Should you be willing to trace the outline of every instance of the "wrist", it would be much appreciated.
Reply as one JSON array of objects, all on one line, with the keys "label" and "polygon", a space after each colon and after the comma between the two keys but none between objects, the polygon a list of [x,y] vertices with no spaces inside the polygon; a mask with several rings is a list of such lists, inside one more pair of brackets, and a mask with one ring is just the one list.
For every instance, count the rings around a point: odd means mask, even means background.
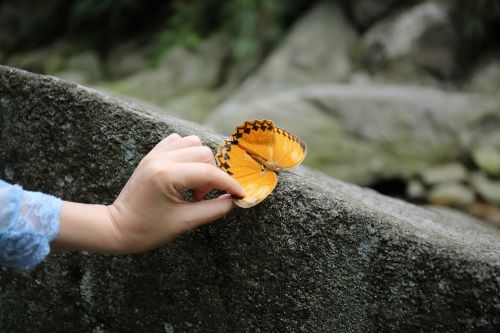
[{"label": "wrist", "polygon": [[51,250],[56,252],[61,251],[86,251],[102,253],[120,253],[122,249],[113,224],[112,217],[109,211],[109,206],[89,204],[83,204],[64,201],[61,208],[59,233],[57,237],[51,244]]}]

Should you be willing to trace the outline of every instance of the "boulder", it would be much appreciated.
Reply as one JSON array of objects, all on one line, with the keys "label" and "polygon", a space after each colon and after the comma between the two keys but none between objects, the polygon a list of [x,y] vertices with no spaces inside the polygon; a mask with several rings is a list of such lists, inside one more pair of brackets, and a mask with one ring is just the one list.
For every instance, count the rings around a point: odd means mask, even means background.
[{"label": "boulder", "polygon": [[473,203],[475,198],[474,192],[469,188],[462,184],[454,182],[447,182],[435,185],[430,191],[427,198],[430,203],[438,205],[460,207],[464,208]]},{"label": "boulder", "polygon": [[367,84],[359,85],[329,84],[294,89],[268,97],[260,97],[247,101],[233,100],[207,116],[206,123],[221,133],[230,134],[235,126],[246,120],[261,118],[273,119],[278,125],[291,131],[306,142],[309,148],[305,163],[323,170],[336,177],[360,184],[369,184],[383,178],[407,178],[432,166],[447,161],[453,160],[478,142],[491,142],[500,134],[496,127],[491,125],[500,123],[500,110],[498,101],[488,96],[447,92],[443,90],[408,86],[376,85]]},{"label": "boulder", "polygon": [[471,182],[476,191],[488,202],[496,205],[500,205],[500,181],[498,180],[489,179],[487,176],[482,173],[478,172],[473,174],[471,178]]},{"label": "boulder", "polygon": [[[433,212],[331,178],[306,168],[280,173],[278,186],[270,197],[253,209],[236,209],[222,219],[193,231],[158,249],[141,254],[117,256],[82,253],[54,254],[33,271],[21,273],[3,269],[0,278],[0,330],[7,332],[257,332],[465,331],[499,331],[498,305],[500,301],[500,232],[460,215]],[[3,179],[21,184],[28,189],[45,191],[69,200],[97,203],[111,203],[141,158],[163,137],[173,132],[199,135],[205,143],[214,148],[223,138],[200,126],[157,113],[150,109],[71,83],[0,66],[0,170]]]},{"label": "boulder", "polygon": [[357,36],[354,30],[347,21],[343,12],[339,6],[331,2],[323,1],[314,6],[308,13],[295,24],[282,43],[268,58],[262,66],[242,84],[227,103],[237,100],[241,101],[253,98],[259,98],[295,87],[307,85],[312,83],[335,82],[348,80],[351,72],[350,49],[356,41]]},{"label": "boulder", "polygon": [[428,73],[439,78],[449,78],[454,75],[458,66],[456,56],[458,41],[457,35],[453,28],[446,6],[433,2],[424,2],[401,12],[396,13],[385,19],[380,21],[367,31],[362,40],[362,47],[361,56],[363,63],[367,65],[373,73],[393,81],[406,82],[428,82]]},{"label": "boulder", "polygon": [[451,162],[453,163],[448,163],[434,166],[430,168],[423,171],[421,175],[422,178],[425,183],[430,185],[444,182],[457,181],[462,181],[466,180],[467,176],[467,171],[464,166],[460,163],[456,162]]},{"label": "boulder", "polygon": [[472,156],[474,161],[479,168],[492,175],[500,175],[500,146],[496,147],[492,145],[484,145],[476,147],[472,150]]},{"label": "boulder", "polygon": [[[193,120],[201,120],[214,106],[211,101],[218,99],[221,92],[216,89],[223,66],[223,62],[227,52],[227,48],[221,36],[215,36],[192,48],[178,46],[166,51],[159,61],[159,65],[155,68],[144,69],[123,79],[104,85],[107,89],[119,94],[132,97],[160,107],[164,109],[173,104],[178,105],[180,97],[185,109],[178,109],[177,115],[183,118]],[[210,105],[205,109],[201,109],[199,105]]]}]

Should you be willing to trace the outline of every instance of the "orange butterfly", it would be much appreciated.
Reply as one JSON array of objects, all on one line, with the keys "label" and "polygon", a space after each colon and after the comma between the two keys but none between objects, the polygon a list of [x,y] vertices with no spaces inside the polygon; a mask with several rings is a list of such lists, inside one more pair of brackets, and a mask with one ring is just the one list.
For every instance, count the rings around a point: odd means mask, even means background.
[{"label": "orange butterfly", "polygon": [[218,167],[236,179],[245,191],[245,197],[234,200],[235,204],[243,208],[249,208],[264,200],[275,188],[278,180],[277,173],[284,168],[293,168],[300,164],[304,159],[307,151],[305,143],[287,131],[275,126],[274,122],[270,120],[247,121],[236,127],[231,136],[231,140],[225,140],[218,148],[216,159]]}]

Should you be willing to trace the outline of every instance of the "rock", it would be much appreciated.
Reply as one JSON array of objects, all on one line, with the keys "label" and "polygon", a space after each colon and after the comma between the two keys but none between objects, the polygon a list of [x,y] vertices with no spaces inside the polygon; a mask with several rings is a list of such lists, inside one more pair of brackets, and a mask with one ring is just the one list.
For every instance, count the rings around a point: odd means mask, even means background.
[{"label": "rock", "polygon": [[347,21],[341,9],[335,3],[325,1],[318,4],[293,27],[280,47],[270,55],[267,61],[260,67],[258,71],[247,79],[230,100],[246,100],[250,98],[258,98],[288,89],[313,83],[346,81],[349,77],[351,71],[350,50],[356,40],[356,33]]},{"label": "rock", "polygon": [[[157,68],[140,71],[122,80],[106,85],[109,90],[127,96],[131,96],[155,105],[166,108],[173,103],[172,99],[177,99],[182,95],[187,96],[193,93],[199,95],[201,91],[206,98],[218,83],[219,78],[227,48],[222,39],[217,36],[202,43],[197,47],[193,49],[182,47],[173,48],[162,57]],[[192,119],[192,111],[188,108],[178,114],[184,118]],[[221,92],[215,91],[213,97],[208,97],[208,100],[213,100],[218,98]],[[209,109],[195,112],[204,114],[213,108],[212,104]]]},{"label": "rock", "polygon": [[496,53],[483,56],[479,63],[473,71],[473,73],[467,86],[468,90],[484,93],[494,94],[498,95],[500,91],[500,54]]},{"label": "rock", "polygon": [[472,215],[479,217],[484,220],[487,221],[500,229],[500,208],[496,207],[492,205],[479,202],[476,202],[468,207],[468,212]]},{"label": "rock", "polygon": [[424,185],[422,183],[415,179],[411,179],[407,184],[406,193],[409,198],[414,200],[416,199],[420,199],[424,198],[426,193]]},{"label": "rock", "polygon": [[481,173],[474,173],[471,178],[471,182],[474,188],[482,198],[483,198],[488,202],[494,204],[500,205],[500,181],[497,181],[490,179]]},{"label": "rock", "polygon": [[469,188],[462,184],[458,183],[451,182],[449,183],[442,183],[434,186],[431,190],[428,195],[428,199],[432,204],[448,206],[465,207],[473,202],[475,198],[474,194]]},{"label": "rock", "polygon": [[496,100],[487,96],[446,92],[442,90],[417,87],[366,84],[358,85],[328,84],[295,89],[268,97],[257,97],[251,100],[241,101],[232,99],[217,110],[209,114],[205,123],[228,136],[235,126],[246,120],[267,118],[275,120],[278,125],[291,131],[304,140],[309,148],[305,163],[325,171],[334,176],[358,184],[369,185],[380,179],[400,178],[407,179],[438,163],[451,160],[464,153],[472,143],[497,137],[499,131],[492,128],[491,124],[500,123],[500,109]]},{"label": "rock", "polygon": [[463,165],[457,162],[453,162],[455,163],[450,163],[434,166],[430,168],[423,171],[421,175],[422,179],[426,184],[431,185],[443,182],[462,181],[466,180],[467,176],[467,171]]},{"label": "rock", "polygon": [[360,29],[364,30],[371,25],[380,18],[386,15],[393,10],[397,6],[398,0],[351,0],[349,1],[345,1],[345,4],[348,8],[350,13],[357,25]]},{"label": "rock", "polygon": [[[0,314],[2,330],[8,332],[88,332],[92,331],[175,332],[339,332],[415,330],[420,331],[496,331],[500,324],[498,309],[500,290],[500,232],[466,217],[434,212],[377,194],[373,191],[346,184],[305,168],[280,173],[278,187],[269,198],[253,209],[235,209],[223,219],[204,226],[154,251],[126,256],[68,253],[53,255],[32,272],[18,273],[4,269],[0,275]],[[0,171],[25,187],[55,194],[67,200],[97,203],[111,203],[141,158],[163,137],[174,131],[182,135],[197,134],[213,148],[223,139],[196,125],[156,113],[150,109],[77,85],[0,66]]]},{"label": "rock", "polygon": [[479,168],[488,173],[494,175],[500,175],[500,149],[492,146],[480,146],[473,149],[472,154],[474,161]]},{"label": "rock", "polygon": [[[444,6],[434,2],[424,2],[395,15],[376,23],[364,36],[362,42],[362,61],[369,66],[372,72],[388,76],[394,80],[400,72],[399,82],[417,81],[421,80],[420,76],[425,76],[425,71],[442,78],[451,78],[457,70],[456,54],[458,39],[450,20],[447,10]],[[401,74],[402,73],[410,74],[414,73],[410,76]]]}]

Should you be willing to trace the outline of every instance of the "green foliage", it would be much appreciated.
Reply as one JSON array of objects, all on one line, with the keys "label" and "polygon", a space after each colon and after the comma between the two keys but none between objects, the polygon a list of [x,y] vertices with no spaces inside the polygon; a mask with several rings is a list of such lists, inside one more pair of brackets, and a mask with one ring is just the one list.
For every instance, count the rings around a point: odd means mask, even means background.
[{"label": "green foliage", "polygon": [[168,49],[177,45],[182,45],[192,47],[198,43],[203,33],[203,29],[206,28],[204,15],[209,11],[213,1],[206,0],[196,1],[174,1],[171,5],[171,10],[172,14],[167,18],[166,26],[160,34],[156,44],[156,48],[151,60],[153,66],[157,63],[161,55]]},{"label": "green foliage", "polygon": [[464,38],[470,41],[477,41],[489,38],[489,37],[498,38],[495,26],[496,24],[497,28],[500,21],[500,2],[497,0],[476,0],[472,1],[468,0],[448,0],[453,16],[456,21],[460,31]]},{"label": "green foliage", "polygon": [[231,61],[242,64],[248,70],[257,65],[280,39],[286,28],[294,18],[300,15],[306,4],[312,1],[297,0],[286,3],[278,0],[195,0],[193,1],[174,1],[171,5],[171,14],[167,19],[165,27],[158,40],[156,51],[153,57],[153,64],[157,62],[161,54],[174,45],[181,45],[194,46],[204,37],[216,31],[225,33],[229,38],[229,47]]}]

